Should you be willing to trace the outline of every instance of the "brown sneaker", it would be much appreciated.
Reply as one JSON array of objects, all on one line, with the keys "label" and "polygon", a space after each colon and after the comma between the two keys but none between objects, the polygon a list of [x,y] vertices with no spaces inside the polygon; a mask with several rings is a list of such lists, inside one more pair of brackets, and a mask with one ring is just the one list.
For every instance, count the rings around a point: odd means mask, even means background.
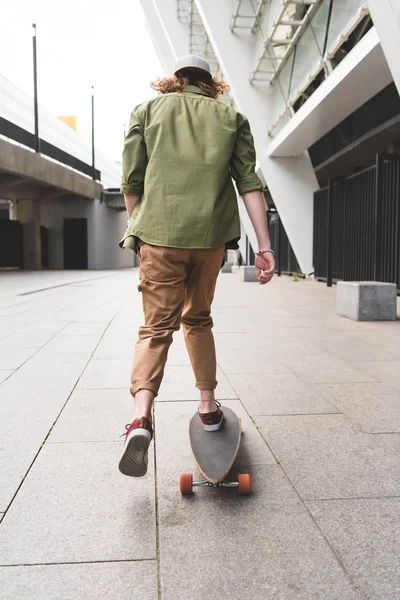
[{"label": "brown sneaker", "polygon": [[150,422],[147,418],[143,417],[134,420],[131,424],[126,425],[125,441],[121,458],[119,464],[119,470],[125,475],[135,477],[141,477],[145,475],[147,471],[148,461],[148,449],[153,436],[153,430]]},{"label": "brown sneaker", "polygon": [[220,407],[220,403],[216,400],[217,409],[211,412],[205,413],[199,411],[199,415],[201,419],[203,426],[206,431],[216,431],[220,429],[222,425],[223,419],[224,417],[223,412]]}]

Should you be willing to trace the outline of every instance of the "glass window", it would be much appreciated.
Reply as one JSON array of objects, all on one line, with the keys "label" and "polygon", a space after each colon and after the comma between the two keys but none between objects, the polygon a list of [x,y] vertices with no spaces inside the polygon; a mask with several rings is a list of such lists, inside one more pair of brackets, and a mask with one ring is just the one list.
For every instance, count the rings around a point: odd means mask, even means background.
[{"label": "glass window", "polygon": [[347,31],[352,21],[354,21],[359,10],[365,3],[360,0],[334,0],[328,35],[327,53],[329,53],[336,45],[341,34]]}]

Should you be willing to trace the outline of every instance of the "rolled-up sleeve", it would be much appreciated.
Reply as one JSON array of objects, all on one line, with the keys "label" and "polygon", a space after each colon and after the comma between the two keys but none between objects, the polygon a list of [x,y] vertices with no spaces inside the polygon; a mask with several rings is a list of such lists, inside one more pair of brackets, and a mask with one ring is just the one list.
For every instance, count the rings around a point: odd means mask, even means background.
[{"label": "rolled-up sleeve", "polygon": [[237,119],[237,134],[236,141],[230,161],[230,167],[232,178],[235,180],[238,192],[241,195],[247,192],[263,189],[263,184],[255,172],[256,160],[256,154],[254,145],[254,141],[247,118],[238,112]]},{"label": "rolled-up sleeve", "polygon": [[137,107],[132,113],[130,119],[129,130],[124,143],[124,148],[122,158],[122,173],[121,192],[125,194],[142,195],[144,190],[144,183],[145,175],[148,159],[145,145],[143,124]]}]

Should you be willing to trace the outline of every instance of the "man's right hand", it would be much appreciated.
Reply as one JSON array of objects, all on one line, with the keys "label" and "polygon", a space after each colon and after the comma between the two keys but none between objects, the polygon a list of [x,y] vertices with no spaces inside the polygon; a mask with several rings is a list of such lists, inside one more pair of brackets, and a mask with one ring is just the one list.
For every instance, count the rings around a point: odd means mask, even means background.
[{"label": "man's right hand", "polygon": [[272,278],[274,274],[275,270],[275,262],[273,254],[271,252],[267,252],[261,255],[256,255],[255,264],[257,280],[263,285],[269,282]]}]

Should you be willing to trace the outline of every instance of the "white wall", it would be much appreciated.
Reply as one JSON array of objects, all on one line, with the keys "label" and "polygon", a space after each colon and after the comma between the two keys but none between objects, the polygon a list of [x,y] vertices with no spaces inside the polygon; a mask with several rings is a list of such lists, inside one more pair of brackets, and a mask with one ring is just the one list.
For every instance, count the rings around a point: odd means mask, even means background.
[{"label": "white wall", "polygon": [[372,19],[377,30],[382,45],[383,51],[385,55],[395,83],[400,95],[400,69],[399,50],[400,28],[400,4],[399,0],[368,0],[367,4],[371,14]]},{"label": "white wall", "polygon": [[42,203],[41,212],[41,224],[48,228],[49,242],[49,269],[63,269],[63,218],[88,218],[88,269],[112,269],[130,267],[134,265],[135,254],[129,250],[121,250],[117,244],[125,232],[126,220],[126,213],[116,211],[107,207],[105,203],[95,200],[65,200],[61,199]]}]

